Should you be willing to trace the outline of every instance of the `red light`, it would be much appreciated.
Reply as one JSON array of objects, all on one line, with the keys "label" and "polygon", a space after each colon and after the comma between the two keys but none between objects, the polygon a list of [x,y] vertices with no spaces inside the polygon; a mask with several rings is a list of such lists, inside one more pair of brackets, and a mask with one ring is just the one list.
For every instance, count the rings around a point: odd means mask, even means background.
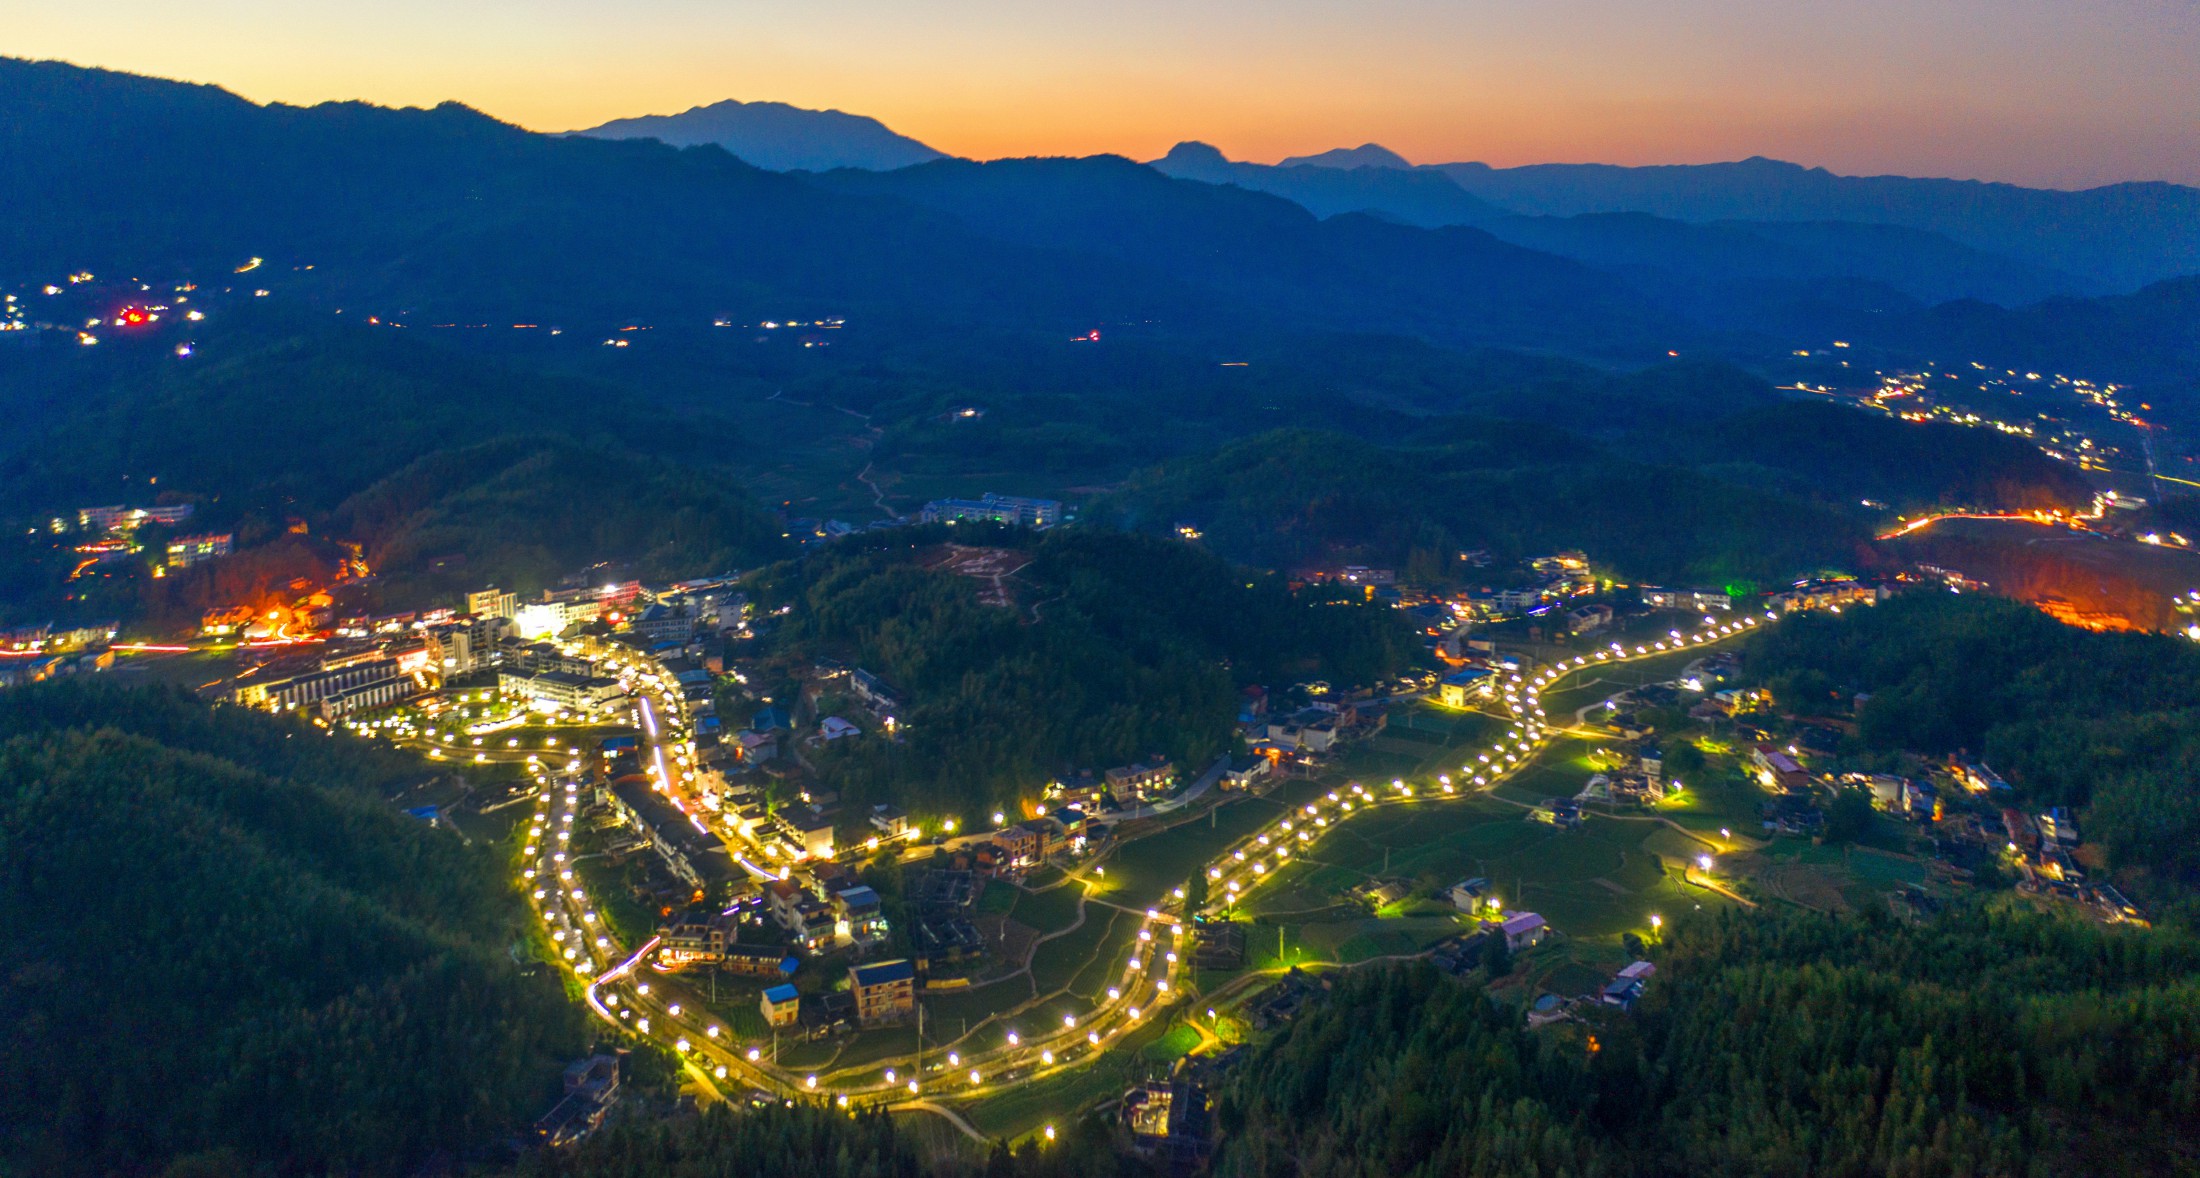
[{"label": "red light", "polygon": [[148,321],[148,315],[144,310],[135,307],[124,310],[122,317],[124,323],[131,326],[142,325]]}]

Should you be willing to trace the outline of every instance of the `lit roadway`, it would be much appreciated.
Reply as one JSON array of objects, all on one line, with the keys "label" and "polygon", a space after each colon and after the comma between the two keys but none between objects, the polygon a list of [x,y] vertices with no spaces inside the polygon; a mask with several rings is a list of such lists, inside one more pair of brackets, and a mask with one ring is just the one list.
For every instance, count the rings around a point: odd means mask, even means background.
[{"label": "lit roadway", "polygon": [[[760,1045],[738,1042],[697,1003],[684,983],[645,964],[655,941],[629,949],[607,929],[571,871],[566,850],[578,812],[580,759],[556,767],[531,759],[538,790],[521,866],[523,882],[563,963],[585,984],[588,1006],[599,1018],[663,1045],[681,1058],[692,1078],[713,1091],[745,1086],[778,1097],[938,1113],[968,1125],[933,1101],[962,1102],[1088,1065],[1141,1023],[1165,1018],[1183,1000],[1186,963],[1177,950],[1186,929],[1182,886],[1161,906],[1148,910],[1105,1001],[1083,1017],[1065,1016],[1056,1024],[1012,1029],[1000,1046],[968,1053],[940,1051],[853,1067],[822,1075],[783,1069],[766,1059]],[[1499,739],[1451,774],[1422,782],[1393,781],[1385,790],[1353,785],[1306,804],[1249,835],[1205,866],[1212,912],[1242,902],[1279,868],[1353,815],[1385,805],[1487,792],[1529,765],[1555,734],[1541,707],[1541,693],[1586,670],[1713,645],[1777,618],[1770,612],[1702,626],[1697,632],[1630,646],[1616,643],[1524,676],[1516,673],[1498,689],[1498,706],[1511,722]],[[687,811],[685,713],[661,671],[635,655],[616,656],[637,696],[659,786]],[[754,875],[775,876],[735,855]]]}]

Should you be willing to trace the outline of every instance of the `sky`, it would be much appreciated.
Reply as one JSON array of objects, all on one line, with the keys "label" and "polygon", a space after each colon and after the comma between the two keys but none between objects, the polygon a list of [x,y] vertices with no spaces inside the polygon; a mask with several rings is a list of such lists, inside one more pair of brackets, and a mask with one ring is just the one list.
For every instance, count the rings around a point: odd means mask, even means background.
[{"label": "sky", "polygon": [[393,106],[456,100],[530,129],[563,130],[738,97],[868,114],[945,152],[976,157],[1113,153],[1150,160],[1185,138],[1211,142],[1233,158],[1265,161],[1373,140],[1415,161],[1693,163],[1767,155],[1848,173],[1952,176],[2061,187],[2157,178],[2200,185],[2200,0],[1116,0],[1070,4],[1049,0],[622,0],[384,0],[336,4],[301,0],[106,0],[86,6],[0,0],[0,52],[218,84],[256,101],[363,100]]}]

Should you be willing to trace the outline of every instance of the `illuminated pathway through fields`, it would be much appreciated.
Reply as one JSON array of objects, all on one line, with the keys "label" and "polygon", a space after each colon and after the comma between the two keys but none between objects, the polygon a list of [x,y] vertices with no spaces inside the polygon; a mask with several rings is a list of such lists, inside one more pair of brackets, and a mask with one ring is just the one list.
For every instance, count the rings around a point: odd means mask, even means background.
[{"label": "illuminated pathway through fields", "polygon": [[[562,963],[584,982],[587,1003],[598,1017],[658,1043],[681,1058],[705,1086],[734,1081],[777,1097],[943,1114],[970,1131],[952,1107],[1090,1065],[1137,1026],[1166,1018],[1182,1000],[1187,966],[1175,947],[1188,930],[1183,886],[1154,908],[1125,910],[1142,919],[1107,997],[1083,1017],[1063,1015],[1055,1025],[1008,1030],[1001,1046],[967,1053],[940,1051],[863,1064],[848,1081],[779,1067],[764,1058],[761,1045],[739,1043],[706,1012],[683,1006],[662,978],[653,985],[641,968],[656,939],[623,956],[571,871],[565,850],[578,811],[580,760],[567,761],[562,772],[530,758],[537,802],[521,862],[522,880]],[[1541,707],[1542,694],[1581,672],[1713,646],[1778,618],[1769,611],[1719,623],[1708,617],[1696,632],[1633,645],[1616,643],[1525,675],[1515,673],[1496,690],[1494,700],[1511,722],[1500,738],[1452,774],[1421,782],[1394,780],[1386,790],[1350,785],[1297,808],[1244,838],[1205,866],[1211,902],[1201,911],[1219,911],[1242,902],[1281,866],[1356,815],[1390,804],[1487,793],[1531,764],[1556,733]],[[685,739],[680,709],[667,703],[662,730],[647,688],[637,685],[642,717],[651,736],[661,787],[675,796],[662,748]],[[778,877],[735,853],[739,865],[763,880]],[[619,962],[597,974],[597,960]]]}]

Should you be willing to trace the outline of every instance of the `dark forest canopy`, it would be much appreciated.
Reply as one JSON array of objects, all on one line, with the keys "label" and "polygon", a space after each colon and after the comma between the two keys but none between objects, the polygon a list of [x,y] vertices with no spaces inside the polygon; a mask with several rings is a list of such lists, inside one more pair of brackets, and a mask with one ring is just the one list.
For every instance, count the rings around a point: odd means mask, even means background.
[{"label": "dark forest canopy", "polygon": [[0,940],[0,1038],[11,1065],[0,1082],[0,1171],[57,1175],[156,1174],[180,1160],[230,1174],[410,1174],[427,1154],[485,1146],[548,1106],[560,1064],[584,1046],[583,1017],[548,971],[527,975],[507,950],[526,933],[524,908],[494,855],[397,812],[384,797],[432,770],[411,756],[264,714],[206,707],[177,692],[68,681],[0,692],[0,905],[9,934]]},{"label": "dark forest canopy", "polygon": [[685,1123],[614,1127],[567,1152],[547,1152],[530,1157],[519,1169],[520,1178],[950,1178],[978,1174],[991,1178],[1151,1178],[1152,1167],[1118,1152],[1107,1117],[1091,1117],[1063,1124],[1052,1143],[1028,1141],[1013,1150],[1001,1143],[986,1151],[955,1136],[946,1148],[924,1146],[925,1134],[910,1132],[909,1122],[870,1112],[854,1114],[803,1104],[737,1112],[720,1105]]},{"label": "dark forest canopy", "polygon": [[1967,909],[1918,927],[1883,914],[1838,918],[1796,912],[1724,913],[1679,921],[1656,952],[1658,970],[1635,1016],[1592,1007],[1585,1021],[1528,1032],[1518,1009],[1422,965],[1350,974],[1322,1006],[1259,1048],[1225,1088],[1219,1119],[1227,1134],[1216,1167],[1221,1176],[1319,1174],[1350,1178],[1419,1178],[1438,1175],[1945,1174],[2189,1173],[2200,1150],[2200,948],[2184,935],[2117,930],[2023,912]]},{"label": "dark forest canopy", "polygon": [[1460,397],[1451,411],[1370,430],[1365,422],[1322,429],[1282,429],[1242,438],[1211,452],[1174,456],[1139,472],[1087,514],[1127,527],[1162,529],[1178,521],[1195,521],[1222,552],[1276,568],[1354,562],[1394,565],[1422,579],[1457,580],[1456,552],[1480,547],[1506,559],[1577,547],[1624,579],[1713,585],[1783,581],[1831,567],[1862,571],[1886,562],[1869,541],[1886,512],[1944,508],[2005,510],[2084,505],[2092,491],[2074,469],[2046,458],[2028,443],[1984,430],[1903,422],[1828,405],[1785,400],[1737,369],[1715,364],[1673,364],[1613,378],[1532,381]]},{"label": "dark forest canopy", "polygon": [[1925,592],[1901,596],[1874,609],[1794,617],[1754,640],[1751,669],[1767,678],[1782,706],[1807,714],[1841,710],[1856,691],[1872,696],[1857,713],[1858,741],[1871,749],[1982,756],[2032,804],[2078,806],[2088,839],[2104,846],[2114,867],[2158,874],[2164,883],[2200,876],[2200,647],[2162,635],[2092,632],[2062,624],[2026,605],[1988,597]]},{"label": "dark forest canopy", "polygon": [[[1414,648],[1393,610],[1316,594],[1293,594],[1274,576],[1239,569],[1185,543],[1081,527],[1038,535],[1014,530],[941,526],[843,545],[760,573],[752,583],[763,606],[794,606],[778,641],[783,654],[836,657],[884,676],[906,696],[900,741],[845,741],[819,752],[819,766],[856,797],[964,812],[1033,796],[1048,779],[1081,769],[1103,769],[1159,753],[1199,769],[1228,749],[1239,687],[1250,682],[1282,687],[1308,679],[1364,684],[1407,665]],[[1022,549],[1032,560],[1015,578],[1013,606],[985,604],[976,580],[923,566],[950,541]]]}]

